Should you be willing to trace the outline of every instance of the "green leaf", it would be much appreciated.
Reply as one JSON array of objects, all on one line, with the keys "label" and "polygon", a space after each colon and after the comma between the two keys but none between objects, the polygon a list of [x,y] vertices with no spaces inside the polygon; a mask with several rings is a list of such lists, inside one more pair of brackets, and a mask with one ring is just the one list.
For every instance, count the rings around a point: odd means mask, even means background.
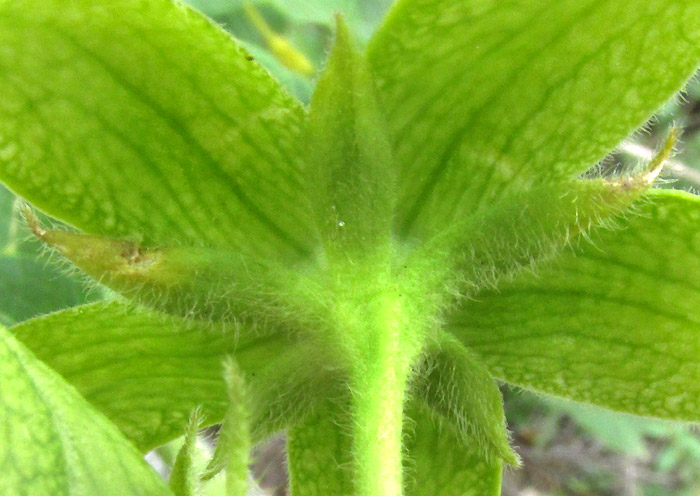
[{"label": "green leaf", "polygon": [[23,323],[12,329],[16,336],[40,358],[56,370],[91,403],[111,420],[144,452],[179,436],[193,409],[201,405],[203,417],[209,425],[223,419],[228,404],[225,385],[219,364],[224,357],[233,354],[246,376],[254,398],[252,409],[253,440],[257,441],[284,427],[318,399],[333,394],[331,376],[335,373],[332,368],[320,365],[318,354],[310,345],[287,335],[241,332],[202,325],[115,304],[98,303],[75,308]]},{"label": "green leaf", "polygon": [[85,496],[98,494],[108,496],[138,495],[151,496],[171,494],[157,474],[144,461],[141,455],[105,417],[93,410],[78,393],[51,369],[39,361],[4,328],[0,328],[0,424],[4,429],[4,439],[0,452],[3,467],[0,473],[0,486],[5,494],[43,494],[55,496]]},{"label": "green leaf", "polygon": [[142,241],[143,245],[182,244],[226,246],[261,257],[297,257],[311,251],[315,238],[300,184],[301,129],[304,125],[304,111],[222,30],[191,9],[169,0],[21,0],[0,2],[0,85],[4,94],[0,108],[0,177],[10,188],[44,210],[90,233]]},{"label": "green leaf", "polygon": [[424,370],[423,374],[416,378],[413,387],[413,394],[422,401],[431,414],[453,428],[463,444],[468,446],[469,450],[477,450],[485,460],[501,459],[510,464],[519,465],[519,457],[510,447],[506,427],[502,396],[489,372],[476,358],[473,354],[447,333],[441,333],[437,341],[431,344],[426,352]]},{"label": "green leaf", "polygon": [[407,486],[405,496],[500,496],[502,464],[499,459],[488,461],[482,456],[482,452],[476,445],[470,446],[464,444],[460,435],[449,426],[433,420],[429,414],[418,408],[412,407],[410,416],[414,421],[413,432],[407,437],[406,446],[408,457],[406,461]]},{"label": "green leaf", "polygon": [[363,58],[355,51],[349,32],[341,17],[338,17],[335,44],[322,77],[318,83],[311,103],[309,148],[311,169],[309,173],[314,207],[326,250],[330,257],[340,250],[346,257],[349,250],[354,256],[366,255],[387,246],[391,229],[395,168],[382,117],[377,107],[372,80]]},{"label": "green leaf", "polygon": [[353,480],[352,455],[352,441],[349,433],[351,420],[347,414],[347,405],[327,404],[318,408],[288,430],[287,439],[287,452],[290,480],[291,496],[298,496],[355,495]]},{"label": "green leaf", "polygon": [[400,0],[370,43],[368,54],[392,133],[397,162],[402,166],[400,181],[404,188],[399,201],[398,224],[401,235],[419,234],[427,229],[443,227],[499,197],[531,186],[570,178],[589,168],[660,107],[692,75],[700,56],[700,4],[679,0],[652,0],[641,3],[634,0],[533,0],[526,5],[496,0],[474,1],[450,0]]},{"label": "green leaf", "polygon": [[620,229],[598,232],[574,253],[564,253],[554,265],[535,274],[525,274],[495,291],[484,291],[471,301],[464,301],[458,311],[449,318],[448,328],[487,365],[495,376],[523,387],[634,414],[695,421],[700,420],[700,386],[697,379],[700,374],[700,342],[697,338],[700,327],[700,236],[697,231],[700,214],[700,198],[686,193],[656,190],[637,210],[638,215],[620,221]]},{"label": "green leaf", "polygon": [[197,445],[197,436],[201,419],[199,410],[195,409],[191,415],[187,427],[185,431],[184,442],[177,455],[170,474],[169,481],[169,487],[175,496],[196,496],[199,476],[196,465],[196,459],[198,454]]}]

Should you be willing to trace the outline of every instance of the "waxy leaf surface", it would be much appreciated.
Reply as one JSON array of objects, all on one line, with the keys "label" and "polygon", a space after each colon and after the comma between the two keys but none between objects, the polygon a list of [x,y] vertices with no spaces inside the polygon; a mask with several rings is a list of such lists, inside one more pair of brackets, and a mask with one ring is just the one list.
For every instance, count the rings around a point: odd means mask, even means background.
[{"label": "waxy leaf surface", "polygon": [[3,430],[3,442],[0,448],[0,487],[12,494],[42,494],[56,496],[91,496],[97,494],[108,496],[166,496],[170,493],[157,473],[146,464],[141,455],[116,427],[87,403],[78,392],[47,366],[38,360],[4,328],[0,328],[0,424]]},{"label": "waxy leaf surface", "polygon": [[449,329],[480,357],[495,376],[520,386],[635,414],[695,421],[700,420],[700,390],[697,379],[700,373],[700,235],[697,228],[700,217],[700,200],[686,193],[656,190],[636,211],[639,215],[620,221],[620,229],[596,232],[591,243],[585,242],[536,274],[525,274],[495,291],[487,291],[466,302],[448,325]]},{"label": "waxy leaf surface", "polygon": [[590,167],[639,126],[689,78],[700,58],[700,4],[683,0],[649,0],[641,3],[633,0],[536,0],[531,2],[414,0],[400,0],[370,43],[368,53],[392,132],[397,161],[401,166],[402,192],[397,222],[400,233],[407,235],[442,227],[499,196],[537,183],[571,177]]}]

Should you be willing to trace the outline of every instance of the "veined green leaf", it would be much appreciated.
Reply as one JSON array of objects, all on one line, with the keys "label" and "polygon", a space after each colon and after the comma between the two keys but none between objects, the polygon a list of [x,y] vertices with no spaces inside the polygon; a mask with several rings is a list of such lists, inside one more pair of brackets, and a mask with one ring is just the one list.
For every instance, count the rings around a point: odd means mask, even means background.
[{"label": "veined green leaf", "polygon": [[340,413],[347,410],[347,405],[341,408],[337,405],[325,405],[320,407],[289,429],[287,437],[287,452],[290,477],[291,496],[324,496],[328,495],[349,496],[355,494],[353,479],[351,427],[349,415]]},{"label": "veined green leaf", "polygon": [[12,328],[15,335],[39,357],[57,371],[91,403],[115,423],[141,450],[145,451],[180,436],[192,410],[199,405],[207,425],[221,421],[228,404],[225,384],[221,374],[221,359],[232,354],[246,375],[253,398],[251,423],[257,429],[252,433],[254,442],[284,427],[318,399],[332,394],[329,378],[334,371],[317,363],[318,355],[309,343],[304,344],[289,335],[265,334],[261,330],[246,333],[204,326],[116,304],[99,303],[80,307],[28,321]]},{"label": "veined green leaf", "polygon": [[641,3],[633,0],[535,0],[527,2],[440,0],[400,0],[370,43],[368,55],[392,131],[397,162],[402,166],[400,183],[404,188],[399,202],[398,227],[403,235],[417,234],[427,229],[444,227],[495,198],[537,184],[570,178],[591,166],[636,128],[685,83],[700,59],[700,4],[683,0],[652,0]]},{"label": "veined green leaf", "polygon": [[510,447],[507,435],[502,396],[488,370],[477,360],[475,356],[453,337],[446,333],[441,333],[437,341],[431,344],[425,355],[424,372],[416,379],[412,389],[413,395],[421,400],[434,417],[451,426],[467,448],[479,452],[484,460],[501,459],[510,464],[515,465],[519,464],[519,457]]},{"label": "veined green leaf", "polygon": [[57,374],[38,360],[4,328],[0,328],[0,423],[3,427],[4,440],[0,449],[0,485],[4,494],[12,495],[29,494],[42,494],[55,496],[130,495],[154,496],[171,494],[157,474],[145,462],[141,456],[113,424],[96,411],[69,385]]},{"label": "veined green leaf", "polygon": [[700,338],[700,235],[697,228],[700,217],[700,199],[687,193],[655,190],[637,210],[639,215],[620,221],[621,229],[597,232],[589,243],[574,253],[566,253],[552,266],[534,274],[525,274],[495,291],[486,291],[465,302],[449,320],[448,329],[479,356],[495,376],[523,387],[634,414],[696,421],[700,420]]},{"label": "veined green leaf", "polygon": [[486,460],[475,442],[473,446],[465,445],[460,435],[449,426],[435,420],[425,411],[413,405],[408,416],[414,420],[413,431],[406,439],[406,451],[408,455],[405,463],[407,485],[405,496],[500,496],[502,465],[500,459]]},{"label": "veined green leaf", "polygon": [[349,251],[355,257],[386,248],[391,232],[395,170],[389,143],[385,133],[384,121],[376,105],[373,82],[362,56],[355,51],[349,32],[342,18],[338,17],[335,43],[326,68],[313,96],[310,111],[310,168],[308,172],[316,217],[329,256],[337,255],[337,250],[347,257]]},{"label": "veined green leaf", "polygon": [[0,86],[4,95],[0,107],[0,179],[37,206],[89,233],[141,241],[146,246],[187,244],[226,246],[258,256],[295,257],[311,251],[315,238],[301,185],[299,158],[304,147],[299,137],[304,124],[304,110],[222,30],[189,8],[169,0],[3,0],[0,4]]}]

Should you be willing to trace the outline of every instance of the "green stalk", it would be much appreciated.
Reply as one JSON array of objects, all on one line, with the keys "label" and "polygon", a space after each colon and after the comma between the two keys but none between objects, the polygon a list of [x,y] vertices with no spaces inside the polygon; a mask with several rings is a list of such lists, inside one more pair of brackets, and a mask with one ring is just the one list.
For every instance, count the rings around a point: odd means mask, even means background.
[{"label": "green stalk", "polygon": [[405,395],[405,386],[407,375],[404,371],[392,366],[389,362],[370,365],[365,372],[364,377],[356,382],[357,391],[353,402],[354,424],[353,428],[355,465],[356,469],[356,488],[358,496],[400,496],[402,492],[402,443],[403,406]]},{"label": "green stalk", "polygon": [[351,410],[353,422],[353,452],[355,471],[356,494],[360,496],[400,496],[402,492],[402,436],[403,414],[407,383],[410,375],[411,365],[419,347],[413,346],[402,327],[405,322],[401,314],[400,304],[395,301],[383,304],[377,328],[370,332],[359,364],[355,369],[351,381],[353,395]]}]

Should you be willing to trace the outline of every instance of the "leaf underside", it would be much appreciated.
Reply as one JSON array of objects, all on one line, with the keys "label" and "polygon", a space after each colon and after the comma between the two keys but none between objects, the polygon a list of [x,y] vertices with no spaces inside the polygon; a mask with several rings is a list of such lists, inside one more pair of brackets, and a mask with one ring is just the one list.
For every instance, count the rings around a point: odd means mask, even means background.
[{"label": "leaf underside", "polygon": [[225,32],[194,11],[168,0],[102,0],[89,2],[22,0],[0,3],[0,85],[3,90],[0,114],[2,180],[27,200],[87,232],[142,241],[145,245],[180,244],[227,246],[263,256],[296,257],[308,253],[314,238],[301,190],[300,164],[303,111]]},{"label": "leaf underside", "polygon": [[39,361],[4,328],[0,328],[0,424],[4,430],[4,441],[0,449],[0,487],[9,494],[49,494],[55,496],[122,495],[165,496],[170,494],[160,477],[146,464],[141,455],[105,417],[97,412],[70,386],[57,374]]},{"label": "leaf underside", "polygon": [[404,236],[439,229],[502,196],[528,187],[570,179],[590,167],[639,126],[689,79],[700,58],[700,6],[696,2],[657,0],[640,3],[634,0],[535,0],[523,7],[519,2],[481,1],[404,0],[397,3],[369,45],[368,55],[389,123],[402,186],[397,215],[398,229]]},{"label": "leaf underside", "polygon": [[590,243],[585,242],[536,274],[525,274],[493,291],[484,291],[472,301],[465,301],[447,327],[486,364],[494,375],[504,380],[527,388],[634,414],[692,421],[700,421],[700,390],[698,386],[700,346],[700,289],[697,283],[700,278],[700,238],[696,230],[700,217],[700,199],[683,192],[656,190],[635,210],[638,215],[620,220],[619,229],[596,232]]},{"label": "leaf underside", "polygon": [[221,421],[228,404],[225,384],[221,374],[221,359],[232,354],[248,378],[255,404],[251,406],[254,442],[285,426],[304,411],[308,402],[334,393],[328,380],[333,373],[329,368],[320,377],[313,353],[290,337],[250,333],[246,335],[183,321],[118,304],[96,303],[28,321],[12,328],[13,333],[42,360],[63,376],[92,404],[114,422],[139,449],[145,452],[181,435],[192,410],[200,405],[206,425]]}]

